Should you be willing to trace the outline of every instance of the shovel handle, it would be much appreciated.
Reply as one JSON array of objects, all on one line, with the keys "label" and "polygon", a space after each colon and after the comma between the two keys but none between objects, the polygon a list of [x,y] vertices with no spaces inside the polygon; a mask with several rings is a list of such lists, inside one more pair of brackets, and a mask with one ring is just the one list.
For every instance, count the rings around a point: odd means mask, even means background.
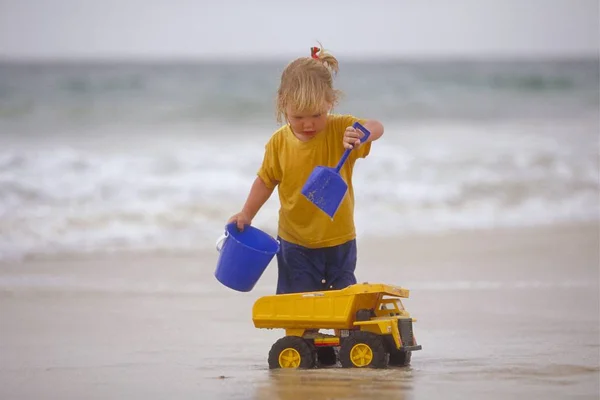
[{"label": "shovel handle", "polygon": [[[357,129],[363,132],[364,134],[363,138],[360,139],[360,142],[363,143],[367,140],[370,135],[370,132],[363,126],[358,122],[353,123],[353,128]],[[348,157],[350,153],[353,149],[346,149],[336,168],[336,172],[338,173]]]}]

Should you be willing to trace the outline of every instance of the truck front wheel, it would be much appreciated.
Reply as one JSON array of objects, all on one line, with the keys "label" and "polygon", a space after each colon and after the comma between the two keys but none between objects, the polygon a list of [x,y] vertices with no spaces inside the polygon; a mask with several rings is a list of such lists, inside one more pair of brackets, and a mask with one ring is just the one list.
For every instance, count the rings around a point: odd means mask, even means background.
[{"label": "truck front wheel", "polygon": [[347,368],[362,368],[366,367],[377,368],[385,368],[388,363],[388,354],[385,348],[382,337],[373,333],[369,332],[358,331],[345,338],[340,346],[339,357],[342,367]]},{"label": "truck front wheel", "polygon": [[394,350],[390,352],[389,363],[389,365],[396,366],[401,366],[399,367],[407,366],[410,364],[411,360],[411,356],[412,352],[410,351],[404,351]]}]

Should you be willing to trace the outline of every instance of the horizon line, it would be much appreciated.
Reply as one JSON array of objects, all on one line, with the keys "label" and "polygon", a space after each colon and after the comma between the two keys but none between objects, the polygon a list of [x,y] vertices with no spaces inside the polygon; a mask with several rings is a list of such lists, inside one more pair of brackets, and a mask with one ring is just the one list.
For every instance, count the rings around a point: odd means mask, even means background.
[{"label": "horizon line", "polygon": [[[0,63],[134,63],[232,63],[236,62],[243,63],[258,63],[287,62],[302,56],[294,55],[247,56],[223,55],[173,55],[169,56],[153,55],[70,55],[49,56],[15,55],[0,54]],[[334,54],[339,60],[361,63],[410,62],[490,62],[533,61],[600,61],[600,53],[524,54],[526,53],[502,54],[427,54],[417,55],[385,54],[360,55]]]}]

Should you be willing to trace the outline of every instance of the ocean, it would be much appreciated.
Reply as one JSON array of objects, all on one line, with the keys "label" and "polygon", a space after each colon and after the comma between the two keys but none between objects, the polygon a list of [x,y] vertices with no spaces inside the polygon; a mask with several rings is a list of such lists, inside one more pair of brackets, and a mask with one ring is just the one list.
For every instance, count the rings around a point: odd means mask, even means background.
[{"label": "ocean", "polygon": [[[286,61],[220,63],[184,62],[143,63],[103,62],[0,63],[0,261],[47,255],[123,252],[182,252],[213,247],[229,216],[240,210],[262,159],[265,143],[276,129],[274,102],[279,78]],[[359,238],[454,230],[528,226],[585,221],[600,221],[599,135],[600,131],[599,59],[564,61],[413,61],[360,62],[341,60],[336,84],[345,94],[334,111],[383,121],[385,136],[374,144],[370,157],[357,163],[355,170],[356,222]],[[255,225],[275,235],[277,223],[277,192],[255,218]]]}]

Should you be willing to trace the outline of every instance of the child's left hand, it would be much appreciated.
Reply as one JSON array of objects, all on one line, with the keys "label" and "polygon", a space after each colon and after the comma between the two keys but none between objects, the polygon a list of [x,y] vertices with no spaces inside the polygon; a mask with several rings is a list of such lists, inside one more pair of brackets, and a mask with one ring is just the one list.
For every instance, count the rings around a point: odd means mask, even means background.
[{"label": "child's left hand", "polygon": [[362,131],[354,129],[351,125],[345,129],[343,140],[343,144],[346,149],[351,149],[360,147],[361,143],[361,138],[365,135]]}]

